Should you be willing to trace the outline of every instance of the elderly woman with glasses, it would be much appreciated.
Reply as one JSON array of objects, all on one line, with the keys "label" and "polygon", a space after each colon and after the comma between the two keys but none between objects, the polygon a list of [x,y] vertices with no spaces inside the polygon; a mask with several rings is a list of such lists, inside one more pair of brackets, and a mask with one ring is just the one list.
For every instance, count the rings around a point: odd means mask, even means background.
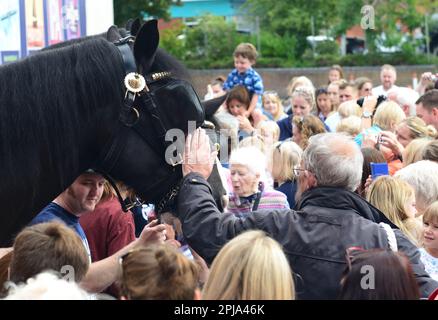
[{"label": "elderly woman with glasses", "polygon": [[288,209],[289,207],[286,196],[281,192],[272,189],[266,182],[266,157],[261,151],[254,147],[245,147],[234,150],[230,157],[230,171],[232,186],[233,190],[230,195],[227,211],[238,216],[243,216],[250,213],[251,211],[260,210]]}]

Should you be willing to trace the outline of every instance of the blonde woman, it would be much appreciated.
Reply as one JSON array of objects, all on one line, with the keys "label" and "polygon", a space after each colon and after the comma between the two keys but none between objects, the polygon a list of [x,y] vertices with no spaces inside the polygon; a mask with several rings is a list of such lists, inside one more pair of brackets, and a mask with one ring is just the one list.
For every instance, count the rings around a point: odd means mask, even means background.
[{"label": "blonde woman", "polygon": [[422,138],[418,139],[413,140],[407,145],[402,154],[403,163],[403,167],[405,167],[413,163],[423,160],[423,151],[428,145],[432,140],[428,138]]},{"label": "blonde woman", "polygon": [[395,133],[396,129],[401,122],[405,120],[406,116],[403,111],[398,104],[392,101],[387,101],[380,104],[377,109],[374,116],[373,121],[373,125],[366,129],[355,138],[356,143],[361,147],[365,135],[378,135],[383,131],[387,131]]},{"label": "blonde woman", "polygon": [[356,116],[360,117],[362,114],[362,110],[358,104],[354,101],[345,101],[339,105],[336,112],[327,117],[326,121],[325,119],[325,124],[327,125],[330,130],[330,132],[336,132],[337,127],[341,121],[341,120],[351,116]]},{"label": "blonde woman", "polygon": [[229,241],[219,252],[212,264],[209,277],[204,287],[202,295],[202,300],[293,300],[295,297],[295,292],[291,269],[284,253],[278,242],[269,237],[263,231],[249,231],[243,233]]},{"label": "blonde woman", "polygon": [[297,188],[297,183],[294,170],[301,162],[302,150],[295,142],[291,141],[277,142],[273,148],[272,157],[272,161],[275,165],[271,169],[272,176],[277,185],[276,190],[286,194],[290,208],[295,207],[295,195]]},{"label": "blonde woman", "polygon": [[306,87],[310,88],[308,89],[312,91],[316,90],[311,80],[308,78],[304,76],[300,76],[296,77],[293,77],[290,81],[287,87],[287,92],[290,97],[295,90],[295,89],[299,87]]},{"label": "blonde woman", "polygon": [[311,88],[302,86],[297,88],[292,92],[291,97],[291,106],[294,116],[305,116],[313,112],[315,112],[316,108],[314,92]]},{"label": "blonde woman", "polygon": [[404,151],[408,144],[415,139],[426,138],[432,139],[435,138],[437,133],[434,127],[426,125],[424,121],[420,118],[413,116],[414,117],[409,117],[402,121],[400,123],[397,127],[395,133],[387,131],[381,131],[381,145],[392,150],[393,153],[398,156],[401,157]]},{"label": "blonde woman", "polygon": [[280,133],[280,129],[278,125],[275,121],[268,120],[266,121],[261,121],[257,127],[258,132],[264,139],[266,145],[267,145],[268,149],[271,149],[274,144],[279,141]]},{"label": "blonde woman", "polygon": [[361,129],[361,118],[357,116],[349,116],[349,117],[342,119],[336,128],[336,132],[342,132],[347,134],[354,138],[356,136],[360,133]]},{"label": "blonde woman", "polygon": [[265,91],[263,95],[262,96],[262,102],[264,111],[268,113],[272,118],[274,121],[278,121],[287,117],[287,115],[284,111],[284,109],[280,98],[277,92],[273,91]]},{"label": "blonde woman", "polygon": [[384,213],[387,218],[392,222],[417,246],[421,245],[422,233],[422,227],[420,222],[415,217],[417,212],[415,202],[415,191],[408,183],[400,179],[389,176],[380,176],[371,184],[367,193],[367,200]]}]

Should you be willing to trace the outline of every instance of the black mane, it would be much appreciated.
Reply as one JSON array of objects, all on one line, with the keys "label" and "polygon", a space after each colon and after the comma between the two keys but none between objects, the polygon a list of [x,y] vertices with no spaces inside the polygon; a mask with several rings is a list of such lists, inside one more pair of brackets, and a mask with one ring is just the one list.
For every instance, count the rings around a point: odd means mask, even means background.
[{"label": "black mane", "polygon": [[[80,129],[90,118],[91,114],[95,113],[95,109],[108,110],[108,106],[117,114],[123,95],[121,80],[124,74],[117,49],[105,39],[93,38],[50,50],[40,52],[17,62],[0,67],[0,109],[0,162],[3,171],[8,173],[10,181],[13,185],[2,184],[2,188],[11,188],[19,191],[23,185],[33,189],[33,180],[45,174],[38,165],[33,167],[32,163],[40,163],[42,151],[45,155],[46,166],[57,171],[60,177],[64,177],[66,172],[77,172],[78,144],[81,133]],[[20,167],[29,169],[25,175],[21,174]],[[67,149],[69,156],[59,159],[60,155],[66,154]],[[59,131],[59,135],[52,134]]]}]

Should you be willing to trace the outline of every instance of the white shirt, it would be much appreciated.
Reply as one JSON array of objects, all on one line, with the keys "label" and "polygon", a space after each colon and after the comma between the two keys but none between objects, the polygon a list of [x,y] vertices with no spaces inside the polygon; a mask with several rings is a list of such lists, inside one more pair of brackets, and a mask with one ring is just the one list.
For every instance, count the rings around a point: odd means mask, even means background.
[{"label": "white shirt", "polygon": [[335,112],[335,113],[329,116],[325,121],[325,123],[329,128],[331,132],[336,132],[336,128],[339,123],[340,123],[341,119],[340,114],[337,112]]},{"label": "white shirt", "polygon": [[395,85],[392,86],[389,90],[385,90],[381,84],[380,86],[374,87],[372,90],[372,94],[373,96],[377,96],[384,95],[386,98],[387,96],[388,92],[391,91],[397,90],[399,87]]},{"label": "white shirt", "polygon": [[438,258],[436,258],[432,256],[423,248],[419,248],[419,249],[421,256],[421,260],[423,263],[425,267],[426,272],[430,275],[431,278],[438,281]]}]

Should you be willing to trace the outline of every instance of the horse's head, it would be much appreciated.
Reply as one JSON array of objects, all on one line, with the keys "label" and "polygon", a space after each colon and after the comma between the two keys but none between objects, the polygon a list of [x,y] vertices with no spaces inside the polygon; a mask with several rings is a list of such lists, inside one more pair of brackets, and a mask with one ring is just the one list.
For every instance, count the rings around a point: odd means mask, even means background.
[{"label": "horse's head", "polygon": [[[100,161],[94,168],[110,177],[124,182],[135,189],[142,199],[158,206],[158,211],[164,210],[177,191],[176,188],[182,176],[181,165],[186,133],[202,125],[205,119],[205,109],[190,83],[182,78],[187,77],[181,64],[158,48],[159,34],[156,20],[150,20],[140,27],[134,23],[131,32],[137,36],[122,37],[117,27],[111,27],[107,33],[107,39],[117,46],[127,74],[124,80],[126,95],[120,114],[118,128],[105,148]],[[222,103],[224,99],[217,99],[207,103],[207,110],[211,110]]]}]

